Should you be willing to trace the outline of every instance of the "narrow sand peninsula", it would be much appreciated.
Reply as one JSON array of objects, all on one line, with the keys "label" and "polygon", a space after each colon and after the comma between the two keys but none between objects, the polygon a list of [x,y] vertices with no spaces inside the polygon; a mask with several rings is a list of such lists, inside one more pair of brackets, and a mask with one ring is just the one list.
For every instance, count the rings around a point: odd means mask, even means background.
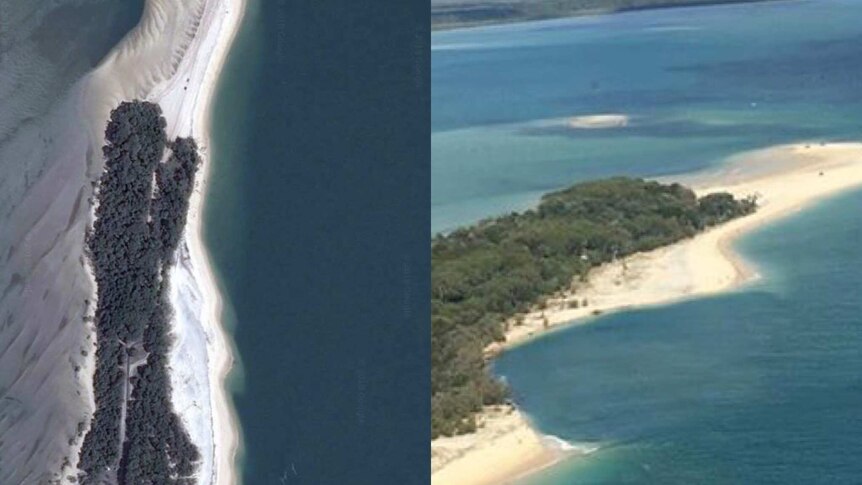
[{"label": "narrow sand peninsula", "polygon": [[[229,341],[220,323],[222,304],[202,240],[202,195],[206,187],[209,168],[209,109],[218,77],[243,14],[244,0],[147,0],[141,22],[111,53],[92,74],[88,82],[85,103],[88,108],[93,152],[99,154],[105,124],[111,109],[123,100],[142,99],[160,104],[167,123],[168,138],[192,136],[197,140],[203,162],[190,203],[187,228],[178,252],[178,262],[171,272],[171,303],[174,310],[173,331],[175,342],[170,359],[173,404],[203,456],[198,475],[198,484],[231,484],[236,482],[233,461],[239,439],[238,429],[225,391],[225,378],[233,363]],[[91,162],[90,176],[95,179],[101,172],[101,164]]]},{"label": "narrow sand peninsula", "polygon": [[[591,272],[586,283],[573,283],[573,289],[548,300],[545,310],[537,309],[526,315],[521,326],[510,320],[505,344],[488,346],[487,353],[493,355],[524,342],[549,330],[569,324],[587,323],[594,314],[672,303],[683,299],[713,294],[732,289],[759,276],[755,267],[733,252],[732,243],[742,235],[802,209],[819,200],[862,185],[862,143],[798,143],[749,152],[732,158],[718,170],[673,178],[664,182],[678,181],[691,187],[700,195],[718,191],[727,191],[739,197],[756,195],[760,206],[754,214],[732,221],[676,244],[599,267]],[[535,433],[521,416],[501,420],[491,411],[482,416],[483,428],[474,435],[433,440],[432,445],[432,481],[437,485],[464,485],[502,483],[552,463],[559,455],[537,464],[536,456],[542,455],[535,447],[544,445],[543,440],[519,438]],[[516,471],[501,478],[497,471],[503,469]],[[568,308],[573,301],[578,301],[578,308]]]}]

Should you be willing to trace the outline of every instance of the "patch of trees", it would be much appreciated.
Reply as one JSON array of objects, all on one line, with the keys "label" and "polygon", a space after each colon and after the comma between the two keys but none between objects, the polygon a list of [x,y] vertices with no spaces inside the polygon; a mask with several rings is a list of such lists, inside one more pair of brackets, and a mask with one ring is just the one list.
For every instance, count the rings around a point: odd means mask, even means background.
[{"label": "patch of trees", "polygon": [[[95,223],[87,238],[87,247],[98,288],[98,298],[95,316],[97,343],[94,391],[96,406],[91,425],[82,445],[79,465],[82,483],[117,482],[123,484],[189,484],[200,457],[170,402],[171,387],[168,372],[170,306],[167,299],[168,275],[185,223],[195,173],[201,163],[195,142],[188,138],[167,142],[164,118],[158,105],[145,101],[122,102],[112,113],[105,133],[107,144],[103,147],[105,170],[100,180]],[[166,146],[173,152],[166,162],[161,162]]]},{"label": "patch of trees", "polygon": [[737,199],[726,193],[709,194],[699,199],[691,190],[678,184],[665,184],[629,178],[615,178],[578,184],[564,190],[545,195],[536,209],[484,221],[432,239],[432,272],[431,279],[432,437],[473,432],[476,426],[475,415],[485,405],[503,403],[507,396],[507,388],[489,373],[483,350],[492,342],[503,341],[506,323],[509,318],[528,311],[550,294],[569,287],[575,277],[585,278],[590,268],[640,251],[646,251],[690,237],[710,226],[753,212],[756,208],[755,198]]}]

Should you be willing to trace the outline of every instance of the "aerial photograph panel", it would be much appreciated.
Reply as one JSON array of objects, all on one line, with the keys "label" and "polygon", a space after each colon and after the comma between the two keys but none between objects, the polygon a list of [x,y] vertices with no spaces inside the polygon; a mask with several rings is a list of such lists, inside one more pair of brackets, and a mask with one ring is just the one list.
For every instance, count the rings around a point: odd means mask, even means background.
[{"label": "aerial photograph panel", "polygon": [[57,485],[420,484],[429,482],[428,242],[430,235],[428,144],[430,12],[425,4],[406,2],[386,7],[386,15],[353,1],[299,2],[276,0],[0,0],[0,485]]},{"label": "aerial photograph panel", "polygon": [[854,483],[862,472],[856,457],[862,449],[857,418],[860,329],[858,211],[862,181],[862,146],[859,129],[862,4],[846,0],[737,2],[653,1],[492,1],[432,0],[432,75],[431,482],[437,485],[506,484],[532,485],[651,483]]},{"label": "aerial photograph panel", "polygon": [[375,485],[768,484],[857,483],[862,472],[860,353],[862,194],[862,2],[854,0],[436,0],[371,4],[346,0],[0,0],[0,485]]}]

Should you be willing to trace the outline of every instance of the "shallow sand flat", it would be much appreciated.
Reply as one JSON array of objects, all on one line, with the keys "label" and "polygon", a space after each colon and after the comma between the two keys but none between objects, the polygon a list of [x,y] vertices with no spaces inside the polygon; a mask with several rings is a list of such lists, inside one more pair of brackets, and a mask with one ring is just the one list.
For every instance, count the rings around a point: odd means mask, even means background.
[{"label": "shallow sand flat", "polygon": [[[112,18],[112,14],[97,6],[68,1],[0,2],[0,36],[4,39],[0,61],[0,220],[0,484],[40,484],[67,475],[75,466],[80,435],[78,427],[92,412],[91,382],[93,349],[89,327],[84,320],[93,285],[81,260],[91,187],[85,169],[90,147],[81,104],[87,62],[71,62],[56,55],[58,51],[96,56],[103,55],[89,43],[102,36],[84,26],[57,38],[43,32],[56,24],[57,11],[96,18]],[[85,44],[71,47],[62,42]]]},{"label": "shallow sand flat", "polygon": [[[18,162],[2,168],[1,180],[14,185],[21,191],[4,191],[4,212],[0,220],[0,333],[0,483],[42,483],[65,475],[77,462],[76,445],[80,443],[78,427],[92,411],[92,393],[91,388],[93,347],[88,326],[83,320],[87,310],[85,302],[93,292],[92,282],[83,264],[83,244],[90,192],[84,169],[88,146],[84,133],[77,125],[68,123],[68,118],[78,116],[78,88],[73,88],[68,97],[38,121],[28,122],[0,146],[0,159]],[[40,170],[31,172],[21,167],[36,167]]]},{"label": "shallow sand flat", "polygon": [[[604,265],[591,271],[587,283],[573,282],[574,289],[549,300],[546,309],[533,311],[526,315],[522,325],[516,325],[514,319],[510,321],[505,343],[492,345],[485,351],[492,355],[523,343],[550,330],[570,324],[588,323],[594,314],[668,303],[729,290],[758,277],[756,267],[733,252],[732,243],[742,235],[802,209],[819,200],[862,185],[862,143],[798,143],[749,152],[734,157],[717,170],[673,178],[693,187],[699,195],[720,191],[728,191],[739,197],[757,195],[760,207],[754,214],[735,220],[673,245]],[[488,419],[485,426],[502,427],[463,437],[459,442],[448,442],[449,438],[431,441],[438,462],[432,477],[437,485],[456,485],[483,482],[487,477],[482,470],[497,470],[496,466],[488,463],[485,437],[505,432],[506,427]],[[522,471],[531,467],[532,456],[528,453],[520,460],[515,453],[507,457],[506,462]],[[585,298],[588,305],[570,309],[568,303],[576,300],[582,303]]]}]

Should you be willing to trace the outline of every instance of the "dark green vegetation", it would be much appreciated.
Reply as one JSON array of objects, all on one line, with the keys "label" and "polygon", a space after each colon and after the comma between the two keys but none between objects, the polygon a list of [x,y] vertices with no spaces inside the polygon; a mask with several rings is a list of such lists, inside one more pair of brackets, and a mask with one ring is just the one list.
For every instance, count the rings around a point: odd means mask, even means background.
[{"label": "dark green vegetation", "polygon": [[[115,482],[122,484],[192,484],[190,477],[196,470],[199,454],[170,404],[171,387],[167,367],[170,310],[167,300],[168,272],[184,226],[195,173],[200,163],[195,143],[192,139],[178,139],[171,143],[166,140],[165,121],[157,104],[136,101],[123,103],[113,111],[105,133],[107,143],[103,150],[106,162],[98,190],[98,205],[95,224],[86,241],[98,288],[98,302],[95,316],[97,343],[94,389],[96,408],[91,425],[82,445],[80,461],[81,483]],[[165,163],[160,163],[166,146],[173,152]]]},{"label": "dark green vegetation", "polygon": [[470,432],[475,429],[475,414],[482,406],[504,402],[507,393],[504,385],[489,375],[483,350],[490,343],[503,340],[507,319],[542,303],[543,296],[568,288],[575,277],[584,278],[591,267],[637,252],[649,250],[690,237],[708,227],[753,212],[757,206],[753,198],[738,200],[728,193],[710,194],[699,199],[692,191],[678,184],[669,185],[628,178],[614,178],[608,180],[584,183],[544,196],[536,209],[488,220],[446,235],[438,235],[432,241],[431,311],[432,323],[432,419],[432,437]]},{"label": "dark green vegetation", "polygon": [[431,19],[432,29],[442,29],[490,24],[535,20],[653,8],[717,4],[741,3],[767,0],[432,0]]}]

